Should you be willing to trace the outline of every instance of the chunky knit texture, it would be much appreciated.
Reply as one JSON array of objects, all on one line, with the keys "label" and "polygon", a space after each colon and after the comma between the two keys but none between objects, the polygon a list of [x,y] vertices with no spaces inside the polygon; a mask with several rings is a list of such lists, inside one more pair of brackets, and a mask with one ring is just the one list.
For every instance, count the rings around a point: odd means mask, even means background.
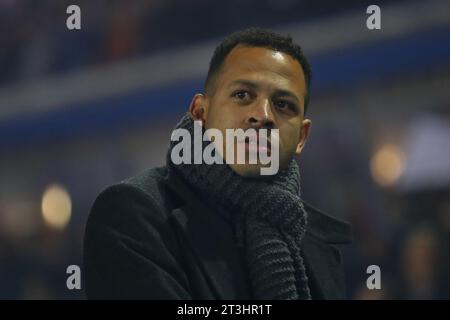
[{"label": "chunky knit texture", "polygon": [[[253,297],[257,299],[311,299],[306,272],[300,248],[300,244],[306,232],[307,220],[307,214],[300,199],[300,174],[296,163],[293,159],[287,169],[280,171],[269,179],[244,178],[235,173],[227,164],[185,164],[175,165],[171,160],[171,151],[176,142],[171,141],[167,158],[168,170],[175,170],[197,191],[217,205],[228,211],[235,227],[237,244],[245,251],[246,263],[252,287]],[[188,130],[194,138],[194,121],[190,115],[186,114],[178,124],[176,128],[183,128]],[[203,148],[207,145],[212,142],[203,142]],[[192,154],[194,149],[192,144]]]}]

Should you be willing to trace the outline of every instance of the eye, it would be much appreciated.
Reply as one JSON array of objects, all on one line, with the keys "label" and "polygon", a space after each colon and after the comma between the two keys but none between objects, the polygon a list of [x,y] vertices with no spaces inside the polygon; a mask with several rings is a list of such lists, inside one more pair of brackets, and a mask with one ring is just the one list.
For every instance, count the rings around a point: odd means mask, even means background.
[{"label": "eye", "polygon": [[282,100],[277,100],[279,101],[275,101],[274,104],[278,109],[285,110],[294,110],[295,108],[290,102]]},{"label": "eye", "polygon": [[248,91],[242,90],[237,91],[233,92],[232,96],[240,100],[245,100],[251,98],[250,93]]}]

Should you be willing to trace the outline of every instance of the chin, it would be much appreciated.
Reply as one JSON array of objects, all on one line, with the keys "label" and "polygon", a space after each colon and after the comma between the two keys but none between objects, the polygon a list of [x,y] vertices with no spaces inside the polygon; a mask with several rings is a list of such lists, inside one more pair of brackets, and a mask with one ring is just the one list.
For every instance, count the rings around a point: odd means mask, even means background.
[{"label": "chin", "polygon": [[267,176],[261,175],[261,171],[260,171],[262,166],[257,164],[232,164],[234,165],[230,165],[230,166],[235,173],[243,177],[248,178],[259,178],[263,179],[268,177]]}]

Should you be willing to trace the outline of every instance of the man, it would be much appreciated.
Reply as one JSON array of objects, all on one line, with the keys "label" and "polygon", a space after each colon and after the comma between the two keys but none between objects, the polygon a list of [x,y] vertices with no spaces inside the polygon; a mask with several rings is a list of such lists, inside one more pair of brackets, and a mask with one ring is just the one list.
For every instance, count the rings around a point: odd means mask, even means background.
[{"label": "man", "polygon": [[[262,163],[239,163],[229,158],[223,148],[216,147],[218,154],[226,160],[224,164],[190,163],[173,163],[175,141],[171,141],[165,167],[153,169],[108,188],[96,199],[86,226],[84,256],[87,296],[91,298],[205,299],[336,299],[345,297],[344,284],[340,254],[335,244],[348,243],[351,239],[349,225],[328,216],[309,205],[300,198],[299,171],[293,156],[301,154],[310,130],[311,121],[305,117],[309,98],[310,67],[300,47],[290,38],[261,29],[251,28],[228,36],[215,50],[205,84],[205,92],[194,96],[187,114],[176,127],[194,133],[195,120],[205,129],[217,129],[225,138],[227,129],[278,130],[279,171],[269,176],[261,176]],[[256,147],[244,140],[246,153],[263,150],[258,139]],[[273,141],[269,139],[267,149],[270,154]]]}]

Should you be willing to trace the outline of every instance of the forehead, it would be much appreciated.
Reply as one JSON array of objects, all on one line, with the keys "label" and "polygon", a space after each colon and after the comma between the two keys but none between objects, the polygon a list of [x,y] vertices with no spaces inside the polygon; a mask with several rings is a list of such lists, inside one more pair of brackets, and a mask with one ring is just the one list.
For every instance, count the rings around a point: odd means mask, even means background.
[{"label": "forehead", "polygon": [[225,85],[229,82],[237,78],[242,78],[265,82],[282,86],[291,90],[298,90],[304,95],[306,88],[303,70],[299,62],[289,55],[284,53],[267,48],[238,45],[228,54],[223,64],[221,72],[222,84]]}]

